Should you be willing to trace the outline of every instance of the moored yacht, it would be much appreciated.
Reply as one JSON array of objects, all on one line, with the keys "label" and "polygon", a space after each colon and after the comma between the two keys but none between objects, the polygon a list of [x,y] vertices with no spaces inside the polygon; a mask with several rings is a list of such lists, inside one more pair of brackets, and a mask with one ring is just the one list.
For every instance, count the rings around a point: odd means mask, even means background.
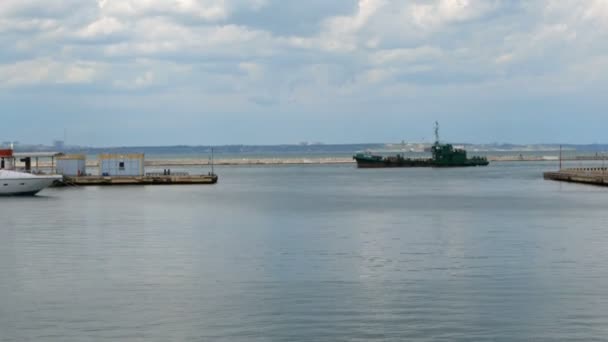
[{"label": "moored yacht", "polygon": [[0,170],[0,196],[29,196],[34,195],[53,184],[56,181],[61,181],[63,177],[59,175],[37,175],[26,173],[7,170]]}]

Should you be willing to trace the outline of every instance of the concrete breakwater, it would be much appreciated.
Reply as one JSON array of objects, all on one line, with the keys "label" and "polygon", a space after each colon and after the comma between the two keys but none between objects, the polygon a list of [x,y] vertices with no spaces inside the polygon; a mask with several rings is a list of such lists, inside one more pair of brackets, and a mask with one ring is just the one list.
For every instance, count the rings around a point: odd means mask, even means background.
[{"label": "concrete breakwater", "polygon": [[549,172],[545,172],[543,175],[544,179],[551,180],[596,185],[608,186],[608,168],[604,167],[593,167],[591,168],[575,168],[563,169],[559,171]]},{"label": "concrete breakwater", "polygon": [[[266,157],[262,158],[231,158],[215,159],[213,162],[214,165],[290,165],[313,164],[345,164],[352,163],[355,161],[350,157],[334,157],[312,158],[301,157],[287,158],[281,158]],[[190,166],[211,165],[211,161],[208,159],[184,159],[154,159],[146,161],[145,165],[153,167],[168,166]]]}]

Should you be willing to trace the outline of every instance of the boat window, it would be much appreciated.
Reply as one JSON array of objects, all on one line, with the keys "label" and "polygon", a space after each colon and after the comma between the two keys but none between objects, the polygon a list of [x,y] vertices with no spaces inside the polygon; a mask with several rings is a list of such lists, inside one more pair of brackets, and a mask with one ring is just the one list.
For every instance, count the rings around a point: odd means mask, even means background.
[{"label": "boat window", "polygon": [[119,167],[120,169],[124,169],[125,167],[125,163],[123,162],[119,162]]}]

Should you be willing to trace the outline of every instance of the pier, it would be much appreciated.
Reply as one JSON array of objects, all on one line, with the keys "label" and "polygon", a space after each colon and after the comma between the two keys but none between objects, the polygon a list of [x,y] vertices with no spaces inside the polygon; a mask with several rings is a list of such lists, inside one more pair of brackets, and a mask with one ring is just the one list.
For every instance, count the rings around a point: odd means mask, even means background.
[{"label": "pier", "polygon": [[559,171],[551,172],[544,172],[544,179],[558,181],[568,182],[589,184],[591,185],[608,186],[608,167],[590,167],[588,168],[573,168],[563,169]]},{"label": "pier", "polygon": [[144,176],[88,176],[64,177],[64,185],[81,186],[100,186],[135,185],[198,185],[215,184],[218,180],[218,176],[214,174],[206,175],[199,175],[177,174],[168,175],[158,174],[147,174]]}]

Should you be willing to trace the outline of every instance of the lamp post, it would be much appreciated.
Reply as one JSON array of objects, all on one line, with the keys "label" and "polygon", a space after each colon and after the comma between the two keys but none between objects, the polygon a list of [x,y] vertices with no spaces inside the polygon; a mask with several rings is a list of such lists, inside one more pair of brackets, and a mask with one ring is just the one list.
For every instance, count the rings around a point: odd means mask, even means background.
[{"label": "lamp post", "polygon": [[562,169],[562,145],[560,145],[559,156],[559,171],[563,170]]}]

